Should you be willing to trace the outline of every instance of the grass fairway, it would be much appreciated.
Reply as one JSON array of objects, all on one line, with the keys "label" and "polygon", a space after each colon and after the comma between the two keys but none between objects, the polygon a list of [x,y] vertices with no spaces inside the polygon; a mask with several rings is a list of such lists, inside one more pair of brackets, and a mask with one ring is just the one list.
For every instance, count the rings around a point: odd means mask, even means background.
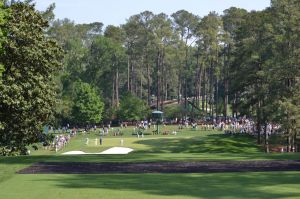
[{"label": "grass fairway", "polygon": [[[52,161],[106,162],[129,162],[176,161],[229,160],[276,159],[300,159],[299,154],[264,154],[260,146],[255,145],[255,140],[251,137],[242,135],[228,136],[212,131],[208,132],[184,130],[175,135],[150,135],[139,139],[131,135],[133,129],[126,129],[122,137],[125,147],[134,148],[134,152],[127,155],[75,155],[69,156],[59,155],[63,152],[73,150],[82,150],[86,152],[99,152],[114,146],[120,146],[120,137],[109,136],[104,137],[102,146],[95,145],[91,140],[100,137],[95,133],[84,135],[77,135],[65,149],[57,154],[52,151],[39,150],[34,152],[32,156],[10,157],[0,157],[0,198],[6,199],[59,198],[104,198],[121,199],[143,198],[147,199],[158,198],[226,198],[230,199],[239,198],[300,198],[300,172],[260,172],[226,173],[188,174],[122,174],[84,175],[40,174],[36,175],[16,174],[15,172],[36,162]],[[85,145],[85,140],[87,136],[91,139],[89,145]],[[170,130],[177,127],[167,127],[161,130]]]}]

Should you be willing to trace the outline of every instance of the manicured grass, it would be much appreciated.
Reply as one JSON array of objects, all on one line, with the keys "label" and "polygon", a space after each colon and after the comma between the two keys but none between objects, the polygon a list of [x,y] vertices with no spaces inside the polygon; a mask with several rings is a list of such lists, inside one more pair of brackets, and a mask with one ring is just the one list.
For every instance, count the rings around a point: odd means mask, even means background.
[{"label": "manicured grass", "polygon": [[230,199],[235,198],[264,198],[268,199],[285,198],[300,198],[300,192],[299,186],[300,180],[297,176],[300,172],[265,172],[263,173],[228,173],[206,174],[127,174],[101,175],[16,175],[12,178],[1,184],[0,191],[0,198],[15,199],[43,198],[45,199],[62,198],[66,199],[70,198],[103,198],[116,199],[120,198],[124,199],[141,198],[149,199],[156,198],[226,198]]},{"label": "manicured grass", "polygon": [[[220,160],[287,159],[300,159],[300,154],[292,153],[265,154],[260,146],[257,146],[254,138],[246,135],[224,135],[220,132],[214,131],[197,131],[189,129],[180,131],[177,135],[148,135],[143,138],[132,136],[133,128],[123,129],[123,137],[107,136],[103,137],[103,146],[95,145],[92,140],[99,137],[97,132],[83,135],[77,135],[65,149],[56,154],[52,151],[42,150],[34,151],[32,156],[6,157],[0,157],[0,198],[11,199],[18,198],[52,198],[121,198],[125,199],[132,198],[223,198],[300,198],[300,183],[299,172],[220,173],[202,174],[116,174],[94,175],[50,175],[46,174],[36,175],[17,174],[15,172],[36,162],[52,161],[85,162],[143,162],[166,161],[187,161]],[[120,139],[124,139],[124,147],[134,148],[134,152],[127,155],[61,155],[62,152],[73,150],[82,150],[86,152],[99,152],[114,146],[120,146]],[[178,127],[173,126],[163,128],[162,131],[172,131]],[[89,145],[85,145],[86,136],[90,139]]]}]

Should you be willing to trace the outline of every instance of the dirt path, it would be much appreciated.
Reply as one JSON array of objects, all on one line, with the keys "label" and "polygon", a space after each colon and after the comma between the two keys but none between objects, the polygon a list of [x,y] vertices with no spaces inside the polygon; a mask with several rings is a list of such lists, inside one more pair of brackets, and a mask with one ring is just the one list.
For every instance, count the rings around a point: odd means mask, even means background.
[{"label": "dirt path", "polygon": [[291,160],[287,161],[217,161],[195,162],[162,162],[128,163],[96,163],[74,162],[52,162],[36,163],[29,167],[19,171],[20,174],[93,174],[116,173],[202,173],[225,172],[244,172],[251,171],[249,172],[268,171],[300,171],[300,160]]}]

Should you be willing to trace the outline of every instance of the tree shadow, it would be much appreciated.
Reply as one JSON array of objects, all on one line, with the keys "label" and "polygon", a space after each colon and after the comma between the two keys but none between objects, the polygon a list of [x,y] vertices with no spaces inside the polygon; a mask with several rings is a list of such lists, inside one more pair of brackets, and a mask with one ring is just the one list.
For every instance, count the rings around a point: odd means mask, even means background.
[{"label": "tree shadow", "polygon": [[145,161],[145,157],[149,159],[153,159],[159,158],[159,153],[158,155],[154,154],[145,154],[147,155],[139,154],[123,154],[117,155],[119,154],[107,155],[99,155],[88,154],[84,155],[47,155],[25,156],[14,156],[6,157],[0,156],[0,164],[7,165],[13,164],[18,165],[28,165],[39,162],[120,162],[141,161]]},{"label": "tree shadow", "polygon": [[[168,196],[179,198],[186,196],[201,198],[264,198],[271,199],[288,197],[291,198],[300,198],[300,190],[295,188],[300,182],[300,179],[294,176],[300,173],[286,172],[269,173],[265,172],[263,173],[229,173],[207,174],[133,174],[89,175],[45,175],[48,177],[42,177],[32,181],[38,181],[38,183],[46,183],[50,181],[51,183],[60,188],[75,189],[84,189],[84,188],[101,190],[106,189],[118,191],[137,191],[149,195],[156,195],[157,197]],[[273,190],[274,186],[283,188],[279,190]],[[291,185],[295,189],[288,189]],[[129,196],[122,196],[125,198],[132,198]],[[138,194],[133,196],[138,197]]]}]

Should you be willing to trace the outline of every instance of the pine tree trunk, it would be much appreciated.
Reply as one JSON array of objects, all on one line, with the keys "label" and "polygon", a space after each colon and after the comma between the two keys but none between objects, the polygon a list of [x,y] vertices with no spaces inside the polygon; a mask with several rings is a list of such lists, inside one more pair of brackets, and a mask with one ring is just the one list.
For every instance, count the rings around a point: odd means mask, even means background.
[{"label": "pine tree trunk", "polygon": [[[186,37],[185,46],[186,46],[185,55],[185,61],[184,76],[184,91],[185,105],[185,109],[187,109],[187,93],[188,95],[187,90],[187,76],[186,74],[188,70],[188,47],[187,45],[188,41],[188,37]],[[187,35],[189,35],[190,29],[187,30]]]},{"label": "pine tree trunk", "polygon": [[141,60],[140,69],[140,95],[139,95],[142,100],[143,98],[143,73],[144,59],[144,53]]},{"label": "pine tree trunk", "polygon": [[160,75],[161,81],[161,102],[160,107],[161,105],[161,111],[165,110],[164,109],[164,100],[165,102],[164,95],[164,88],[165,90],[164,86],[165,76],[164,71],[165,73],[164,69],[165,71],[164,60],[164,49],[163,49],[160,57],[160,61],[161,67],[160,65],[161,71],[161,77]]},{"label": "pine tree trunk", "polygon": [[111,107],[114,107],[115,105],[115,76],[113,73],[112,84],[113,82],[112,89],[113,89],[112,92]]},{"label": "pine tree trunk", "polygon": [[116,89],[115,87],[116,97],[115,96],[116,99],[116,107],[119,107],[119,71],[117,67],[116,72]]},{"label": "pine tree trunk", "polygon": [[265,139],[265,152],[268,153],[269,153],[269,141],[268,138],[269,140],[268,135],[267,128],[267,124],[265,123],[264,129]]},{"label": "pine tree trunk", "polygon": [[206,89],[205,102],[205,110],[207,114],[208,112],[208,94]]},{"label": "pine tree trunk", "polygon": [[206,81],[205,83],[206,79],[206,70],[204,67],[203,74],[203,82],[202,97],[202,110],[204,113],[205,109],[205,103],[206,89]]},{"label": "pine tree trunk", "polygon": [[140,97],[142,100],[143,96],[143,90],[142,77],[142,73],[140,76]]},{"label": "pine tree trunk", "polygon": [[[152,104],[151,103],[151,97],[150,82],[150,67],[148,61],[147,64],[147,93],[148,105]],[[146,60],[147,62],[147,58],[146,56]]]},{"label": "pine tree trunk", "polygon": [[182,85],[181,81],[182,81],[181,71],[178,76],[178,80],[177,93],[178,104],[179,104],[181,100],[181,95],[180,97],[181,93],[181,83]]},{"label": "pine tree trunk", "polygon": [[168,100],[168,96],[169,98],[168,93],[168,85],[166,81],[165,88],[165,100]]},{"label": "pine tree trunk", "polygon": [[[216,80],[214,82],[215,84],[215,88],[216,94],[215,96],[213,92],[214,101],[216,117],[218,116],[218,102],[219,104],[218,99],[219,95],[218,91],[219,93],[218,87],[219,79],[218,81],[218,77],[216,74]],[[218,65],[219,63],[219,53],[217,48],[216,52],[216,56],[215,69]]]},{"label": "pine tree trunk", "polygon": [[260,108],[261,104],[259,101],[257,104],[256,112],[257,116],[257,143],[260,144],[261,144],[261,115],[260,110],[261,112]]},{"label": "pine tree trunk", "polygon": [[211,59],[210,64],[210,73],[209,78],[210,78],[209,82],[210,86],[209,85],[210,90],[209,88],[210,96],[210,103],[209,101],[210,107],[210,114],[213,118],[214,114],[214,106],[213,108],[214,102],[214,87],[213,83],[214,85],[213,74],[213,63]]},{"label": "pine tree trunk", "polygon": [[135,79],[136,81],[135,75],[136,77],[134,70],[135,61],[133,59],[131,62],[131,73],[130,78],[131,76],[130,81],[130,83],[131,93],[135,93],[136,97],[137,96],[136,87],[136,83]]},{"label": "pine tree trunk", "polygon": [[291,134],[292,134],[290,127],[288,130],[288,152],[292,152],[292,138]]},{"label": "pine tree trunk", "polygon": [[200,89],[201,81],[201,77],[202,65],[199,65],[199,54],[200,48],[199,45],[197,51],[197,55],[196,59],[197,57],[196,63],[197,73],[195,83],[195,96],[193,96],[197,99],[195,99],[196,101],[196,105],[199,109],[199,103],[200,105],[199,101]]},{"label": "pine tree trunk", "polygon": [[216,117],[219,115],[218,108],[219,95],[218,84],[218,78],[216,81],[216,103],[215,104],[216,108],[215,106],[216,112]]},{"label": "pine tree trunk", "polygon": [[227,119],[228,111],[228,107],[227,109],[228,105],[228,81],[229,80],[225,79],[224,84],[224,93],[225,91],[224,96],[224,115],[225,119]]},{"label": "pine tree trunk", "polygon": [[227,54],[227,58],[226,60],[226,55],[224,55],[224,114],[223,114],[225,118],[226,120],[227,118],[228,112],[227,108],[228,104],[228,93],[229,89],[228,78],[229,74],[228,73],[229,64],[230,56],[230,46],[228,46],[227,49],[227,53],[224,54]]},{"label": "pine tree trunk", "polygon": [[236,103],[237,99],[237,95],[238,94],[234,93],[234,98],[232,104],[233,109],[232,107],[233,111],[232,112],[232,117],[237,117]]},{"label": "pine tree trunk", "polygon": [[157,98],[157,102],[156,106],[157,110],[159,110],[160,94],[160,81],[159,83],[160,77],[159,73],[160,67],[160,50],[158,50],[157,55],[157,61],[156,59],[157,64],[156,62],[157,68],[157,83],[156,81],[157,87],[157,94],[156,92]]},{"label": "pine tree trunk", "polygon": [[127,91],[130,92],[130,56],[128,56],[127,69]]},{"label": "pine tree trunk", "polygon": [[131,65],[131,89],[132,93],[136,96],[138,96],[138,79],[136,71],[137,61],[136,57],[135,55]]}]

